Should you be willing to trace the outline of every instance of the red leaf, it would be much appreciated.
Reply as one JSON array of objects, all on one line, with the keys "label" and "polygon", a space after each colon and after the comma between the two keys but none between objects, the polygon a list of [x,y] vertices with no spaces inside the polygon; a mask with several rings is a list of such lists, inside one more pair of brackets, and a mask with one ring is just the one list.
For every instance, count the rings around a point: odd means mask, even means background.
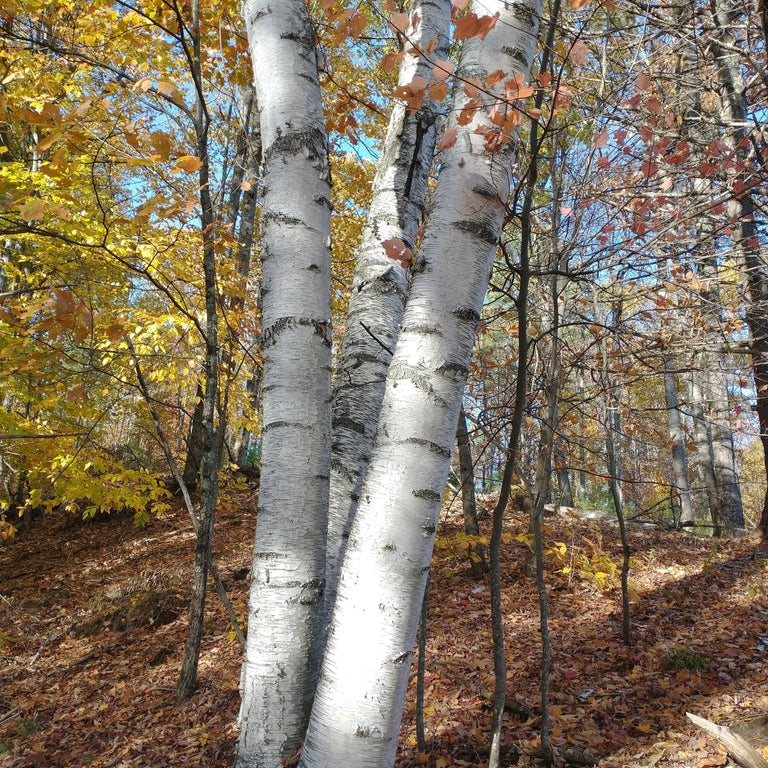
[{"label": "red leaf", "polygon": [[388,258],[392,259],[401,263],[401,265],[407,268],[411,261],[413,256],[412,252],[400,238],[391,238],[385,241],[382,241],[382,245]]},{"label": "red leaf", "polygon": [[649,77],[643,73],[639,73],[636,79],[635,85],[638,91],[643,92],[650,86],[651,81]]},{"label": "red leaf", "polygon": [[595,138],[594,143],[594,147],[598,149],[604,148],[607,145],[609,137],[608,131],[604,129]]},{"label": "red leaf", "polygon": [[483,40],[495,25],[500,15],[497,11],[496,15],[479,17],[473,13],[469,13],[459,18],[455,23],[454,38],[456,40],[466,39],[476,37]]}]

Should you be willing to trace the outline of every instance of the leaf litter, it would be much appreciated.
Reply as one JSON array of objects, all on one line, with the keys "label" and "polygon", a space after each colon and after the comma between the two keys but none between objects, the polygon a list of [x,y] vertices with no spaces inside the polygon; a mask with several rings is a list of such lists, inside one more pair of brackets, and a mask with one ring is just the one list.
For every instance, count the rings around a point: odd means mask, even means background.
[{"label": "leaf litter", "polygon": [[[7,768],[160,768],[170,765],[228,768],[233,764],[242,653],[214,591],[209,594],[197,692],[189,702],[176,704],[175,688],[183,650],[194,540],[184,511],[177,507],[142,530],[121,514],[88,523],[63,514],[36,521],[13,541],[0,545],[0,766]],[[617,570],[621,555],[616,529],[608,522],[566,517],[548,518],[545,532],[551,644],[550,729],[557,762],[620,768],[703,768],[727,765],[727,758],[715,742],[685,720],[687,710],[722,724],[757,718],[768,713],[768,553],[755,537],[718,541],[648,525],[632,527],[632,647],[623,645]],[[414,705],[415,665],[401,732],[398,768],[487,765],[493,679],[488,584],[472,579],[460,509],[447,510],[438,535],[430,587],[424,711],[426,752],[417,746]],[[508,678],[502,765],[540,766],[539,622],[535,583],[525,575],[527,521],[521,512],[508,516],[502,567]],[[221,504],[213,554],[237,614],[245,620],[256,502],[252,492],[230,493]],[[481,519],[481,532],[486,534],[491,521]]]}]

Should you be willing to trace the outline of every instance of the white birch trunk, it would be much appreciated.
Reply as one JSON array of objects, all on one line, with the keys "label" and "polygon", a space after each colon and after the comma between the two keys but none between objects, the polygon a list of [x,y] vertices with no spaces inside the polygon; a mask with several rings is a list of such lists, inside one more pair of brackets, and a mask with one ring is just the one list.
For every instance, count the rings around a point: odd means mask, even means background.
[{"label": "white birch trunk", "polygon": [[[484,96],[484,106],[468,126],[457,126],[458,141],[444,156],[435,201],[420,254],[389,372],[370,464],[349,539],[327,643],[324,662],[300,765],[306,768],[392,766],[394,762],[413,646],[460,406],[480,311],[504,217],[515,154],[514,139],[490,154],[477,127],[491,124],[488,113],[496,99]],[[523,0],[513,3],[490,0],[474,8],[479,15],[500,13],[499,21],[484,40],[467,40],[462,57],[462,75],[482,79],[496,70],[529,76],[541,12],[541,0]],[[458,116],[468,96],[458,87],[452,114]]]},{"label": "white birch trunk", "polygon": [[263,453],[254,560],[252,565],[247,646],[242,678],[241,733],[238,748],[238,766],[277,768],[301,743],[310,709],[322,645],[322,618],[330,440],[330,212],[327,150],[316,67],[314,33],[304,0],[246,0],[243,10],[251,49],[264,152],[264,190],[262,214],[263,310]]},{"label": "white birch trunk", "polygon": [[[333,437],[328,533],[326,610],[329,617],[332,610],[343,552],[369,458],[384,391],[384,384],[404,307],[409,271],[387,255],[381,242],[396,238],[413,250],[422,213],[438,130],[437,115],[440,104],[427,99],[418,113],[409,112],[404,101],[395,100],[372,189],[372,201],[358,254],[333,400]],[[411,18],[420,18],[420,23],[408,30],[406,49],[415,48],[426,50],[432,41],[437,41],[429,58],[406,53],[399,72],[399,86],[409,85],[417,76],[431,81],[434,60],[447,59],[451,12],[451,0],[415,0],[411,4]]]}]

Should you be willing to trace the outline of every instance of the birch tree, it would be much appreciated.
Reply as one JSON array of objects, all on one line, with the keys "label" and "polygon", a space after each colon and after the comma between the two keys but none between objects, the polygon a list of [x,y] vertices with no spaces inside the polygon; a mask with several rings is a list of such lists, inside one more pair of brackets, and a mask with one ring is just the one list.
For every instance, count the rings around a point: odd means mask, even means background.
[{"label": "birch tree", "polygon": [[457,88],[447,135],[456,142],[444,152],[433,206],[415,268],[401,328],[389,369],[375,441],[341,572],[333,617],[330,625],[323,666],[301,759],[300,766],[391,766],[394,761],[412,653],[454,435],[479,316],[503,220],[516,153],[515,134],[521,116],[516,101],[525,96],[542,8],[538,0],[509,3],[494,0],[474,9],[487,20],[488,33],[465,41],[459,69],[466,86]]},{"label": "birch tree", "polygon": [[257,530],[251,580],[248,641],[243,671],[239,765],[276,766],[301,743],[311,703],[322,645],[322,616],[330,451],[330,181],[312,24],[304,0],[287,0],[278,4],[259,0],[249,0],[244,6],[262,134],[264,191],[262,209],[263,444]]},{"label": "birch tree", "polygon": [[[371,206],[359,249],[333,397],[333,436],[328,535],[327,586],[326,604],[329,614],[334,602],[337,578],[371,448],[383,396],[387,370],[403,312],[408,284],[409,262],[404,254],[414,252],[437,138],[440,102],[426,97],[421,90],[422,105],[414,110],[406,98],[395,99],[373,185]],[[443,80],[449,75],[447,58],[451,15],[451,0],[415,0],[411,5],[409,28],[403,30],[406,40],[398,80],[398,93],[406,94],[412,82],[431,82],[436,75]],[[402,248],[402,262],[389,257],[393,248]]]}]

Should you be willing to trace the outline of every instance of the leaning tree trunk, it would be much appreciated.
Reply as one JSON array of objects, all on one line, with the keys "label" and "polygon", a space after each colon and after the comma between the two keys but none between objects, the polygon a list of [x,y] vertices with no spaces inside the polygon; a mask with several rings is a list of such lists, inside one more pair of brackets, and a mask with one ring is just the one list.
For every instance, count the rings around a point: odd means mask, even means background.
[{"label": "leaning tree trunk", "polygon": [[243,8],[251,52],[264,155],[264,191],[262,212],[263,452],[255,549],[252,570],[246,657],[243,670],[238,765],[275,768],[301,744],[310,710],[322,646],[325,541],[330,455],[330,183],[326,140],[315,56],[314,30],[304,0],[246,0]]},{"label": "leaning tree trunk", "polygon": [[[384,383],[403,312],[408,282],[408,269],[388,255],[383,243],[413,251],[427,190],[427,184],[434,153],[440,104],[426,99],[422,107],[413,113],[403,101],[395,100],[372,188],[371,205],[358,254],[333,398],[333,436],[328,533],[326,612],[331,616],[343,553],[370,455],[384,391]],[[451,13],[451,0],[412,0],[410,17],[421,19],[408,33],[408,43],[399,74],[399,85],[404,88],[417,77],[430,81],[435,61],[447,58]],[[430,56],[408,53],[411,49],[424,51],[434,43]]]},{"label": "leaning tree trunk", "polygon": [[[488,0],[474,9],[481,15],[499,13],[499,20],[484,39],[466,40],[459,69],[463,76],[484,80],[489,73],[506,72],[504,79],[477,96],[479,108],[467,126],[455,122],[470,99],[461,86],[457,87],[449,129],[457,142],[443,157],[435,198],[390,367],[370,464],[349,538],[321,674],[300,764],[304,768],[320,766],[393,766],[415,637],[466,376],[480,313],[504,217],[516,152],[511,132],[519,113],[514,102],[514,76],[528,77],[542,8],[539,0],[506,3],[501,0]],[[496,126],[491,117],[504,122],[497,133],[483,133],[483,126]]]}]

